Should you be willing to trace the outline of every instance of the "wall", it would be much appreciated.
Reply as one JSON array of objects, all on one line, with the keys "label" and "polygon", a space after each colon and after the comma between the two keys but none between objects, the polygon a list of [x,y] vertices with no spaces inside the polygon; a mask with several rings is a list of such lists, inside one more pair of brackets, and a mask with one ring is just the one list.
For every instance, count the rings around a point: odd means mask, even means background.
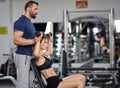
[{"label": "wall", "polygon": [[[39,13],[35,21],[34,19],[33,22],[45,22],[49,21],[56,22],[62,22],[63,20],[63,10],[65,9],[74,11],[75,10],[105,10],[110,8],[114,8],[115,10],[115,19],[120,19],[120,14],[119,16],[120,12],[119,7],[120,0],[88,0],[88,8],[86,9],[76,9],[75,5],[75,1],[78,1],[76,0],[48,0],[50,1],[46,0],[35,0],[38,1],[40,5],[39,6]],[[17,19],[22,13],[23,11],[25,2],[29,0],[13,0],[13,21]]]},{"label": "wall", "polygon": [[1,1],[0,2],[0,27],[5,26],[8,28],[8,34],[4,35],[0,34],[0,65],[5,62],[8,58],[8,56],[3,56],[3,54],[9,54],[10,50],[10,48],[12,45],[12,25],[11,27],[12,23],[12,20],[9,18],[11,18],[11,14],[10,7],[11,9],[10,4],[10,0],[3,0]]}]

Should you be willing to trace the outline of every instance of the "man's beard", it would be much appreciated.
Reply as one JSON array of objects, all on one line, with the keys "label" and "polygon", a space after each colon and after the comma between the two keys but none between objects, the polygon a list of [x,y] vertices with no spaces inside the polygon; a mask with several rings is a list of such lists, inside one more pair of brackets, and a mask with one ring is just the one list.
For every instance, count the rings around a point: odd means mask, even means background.
[{"label": "man's beard", "polygon": [[35,19],[36,17],[36,15],[32,15],[31,18]]}]

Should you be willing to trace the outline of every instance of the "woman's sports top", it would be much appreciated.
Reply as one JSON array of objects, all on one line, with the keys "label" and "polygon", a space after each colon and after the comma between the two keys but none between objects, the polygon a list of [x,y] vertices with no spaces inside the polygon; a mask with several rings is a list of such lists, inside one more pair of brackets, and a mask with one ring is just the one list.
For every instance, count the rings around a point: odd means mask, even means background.
[{"label": "woman's sports top", "polygon": [[37,66],[38,71],[39,70],[42,70],[50,68],[53,62],[52,61],[52,60],[44,56],[43,57],[45,58],[45,62],[40,66]]}]

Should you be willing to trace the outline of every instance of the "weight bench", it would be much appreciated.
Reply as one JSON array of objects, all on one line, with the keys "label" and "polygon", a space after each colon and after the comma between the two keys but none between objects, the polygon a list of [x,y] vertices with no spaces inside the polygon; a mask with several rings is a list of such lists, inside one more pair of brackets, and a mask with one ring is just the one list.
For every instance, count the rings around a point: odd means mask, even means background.
[{"label": "weight bench", "polygon": [[43,75],[39,73],[35,64],[34,57],[31,61],[31,67],[36,78],[38,82],[40,88],[44,88],[47,84],[46,80],[43,76]]}]

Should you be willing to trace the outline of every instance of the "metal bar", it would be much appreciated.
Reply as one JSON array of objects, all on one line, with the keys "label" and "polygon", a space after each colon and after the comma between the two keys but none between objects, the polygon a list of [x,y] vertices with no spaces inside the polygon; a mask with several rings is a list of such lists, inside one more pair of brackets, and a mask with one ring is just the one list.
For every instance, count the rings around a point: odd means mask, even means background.
[{"label": "metal bar", "polygon": [[77,68],[68,68],[70,67],[66,68],[69,70],[95,70],[93,71],[98,70],[96,71],[101,70],[105,70],[112,71],[116,71],[120,70],[120,68],[94,68],[96,67],[92,68],[87,67]]},{"label": "metal bar", "polygon": [[[100,72],[88,72],[84,71],[86,72],[79,72],[80,74],[89,75],[87,76],[94,75],[104,75],[102,76],[111,75],[112,76],[114,74],[109,72],[111,71],[107,72],[109,71],[105,72],[107,71],[103,72],[104,71]],[[74,74],[74,73],[73,72],[73,74]]]},{"label": "metal bar", "polygon": [[15,79],[11,76],[2,76],[1,78],[0,76],[0,80],[11,80],[15,87],[17,83]]},{"label": "metal bar", "polygon": [[84,67],[80,68],[66,68],[69,70],[105,70],[105,68],[91,68]]},{"label": "metal bar", "polygon": [[68,13],[78,13],[82,12],[80,13],[91,12],[110,12],[110,10],[86,10],[82,11],[84,10],[79,11],[75,10],[77,11],[68,11]]},{"label": "metal bar", "polygon": [[64,46],[66,54],[67,61],[67,66],[69,66],[69,63],[68,63],[70,60],[70,58],[68,56],[68,30],[69,26],[68,25],[69,21],[69,17],[68,12],[67,10],[64,10],[63,14],[64,26]]},{"label": "metal bar", "polygon": [[116,75],[116,74],[113,75],[114,81],[116,86],[118,86],[118,81]]},{"label": "metal bar", "polygon": [[67,36],[68,32],[68,29],[67,24],[68,22],[67,15],[68,17],[67,10],[64,10],[63,14],[63,18],[64,22],[63,20],[64,24],[64,44],[66,46],[64,46],[66,54],[68,50],[68,34]]},{"label": "metal bar", "polygon": [[114,61],[114,48],[115,50],[114,43],[114,9],[112,7],[109,14],[109,40],[110,54],[110,59],[111,67],[114,67],[115,62]]}]

